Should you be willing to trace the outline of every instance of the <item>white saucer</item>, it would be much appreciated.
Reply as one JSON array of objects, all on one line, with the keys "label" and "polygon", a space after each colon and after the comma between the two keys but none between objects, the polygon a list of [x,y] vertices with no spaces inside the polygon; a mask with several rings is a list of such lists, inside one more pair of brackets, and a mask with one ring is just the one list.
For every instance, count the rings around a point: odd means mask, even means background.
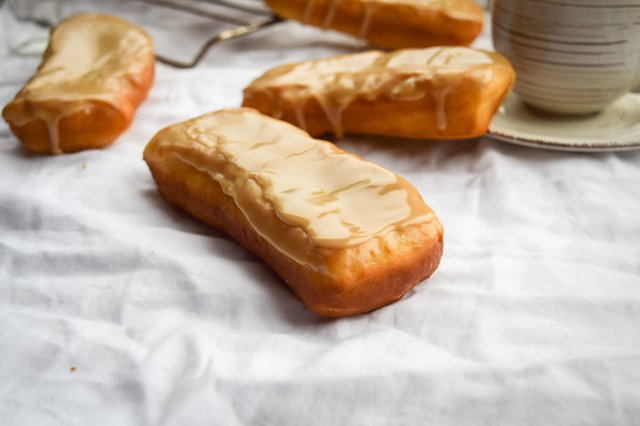
[{"label": "white saucer", "polygon": [[505,100],[489,126],[488,136],[503,141],[531,147],[568,151],[622,151],[640,149],[640,94],[627,94],[601,112],[594,115],[577,117],[556,115],[536,111],[527,107],[512,92]]}]

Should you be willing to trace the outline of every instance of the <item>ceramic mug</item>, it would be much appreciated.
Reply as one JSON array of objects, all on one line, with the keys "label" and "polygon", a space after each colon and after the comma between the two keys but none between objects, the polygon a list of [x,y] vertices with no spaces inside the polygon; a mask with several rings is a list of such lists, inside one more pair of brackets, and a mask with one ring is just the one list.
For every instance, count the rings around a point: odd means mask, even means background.
[{"label": "ceramic mug", "polygon": [[533,0],[492,0],[492,33],[495,49],[509,59],[517,72],[517,81],[514,90],[525,103],[542,110],[565,114],[590,114],[601,110],[628,92],[640,88],[640,0],[622,0],[618,1],[584,0],[545,1]]}]

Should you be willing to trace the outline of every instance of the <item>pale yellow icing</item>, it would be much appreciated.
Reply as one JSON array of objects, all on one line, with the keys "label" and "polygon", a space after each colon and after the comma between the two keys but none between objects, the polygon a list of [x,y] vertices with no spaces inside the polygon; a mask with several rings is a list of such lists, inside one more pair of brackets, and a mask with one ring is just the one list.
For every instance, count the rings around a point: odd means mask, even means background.
[{"label": "pale yellow icing", "polygon": [[98,14],[81,14],[66,19],[52,30],[49,45],[38,70],[17,95],[14,101],[24,103],[18,116],[12,118],[17,125],[23,125],[35,119],[42,119],[47,125],[49,132],[49,141],[52,153],[60,153],[58,124],[62,118],[69,115],[90,107],[86,101],[98,101],[116,104],[129,87],[143,84],[138,79],[153,60],[153,51],[151,39],[139,28],[119,18]]},{"label": "pale yellow icing", "polygon": [[342,136],[342,112],[356,99],[374,100],[379,97],[387,97],[398,101],[415,100],[429,95],[435,100],[436,108],[435,112],[438,129],[442,131],[448,128],[447,113],[447,97],[462,81],[482,87],[490,84],[494,76],[494,68],[496,64],[508,65],[505,59],[496,53],[461,47],[406,49],[388,53],[374,51],[333,57],[274,68],[252,82],[245,90],[245,99],[250,98],[257,92],[265,93],[272,97],[272,108],[269,114],[275,117],[280,117],[283,101],[294,108],[298,123],[304,129],[304,106],[309,99],[315,99],[323,109],[337,136]]},{"label": "pale yellow icing", "polygon": [[386,235],[391,231],[418,223],[433,221],[435,217],[431,209],[425,205],[416,189],[403,179],[393,173],[338,149],[330,143],[313,139],[303,131],[287,123],[264,116],[251,109],[241,108],[213,113],[173,126],[159,133],[147,149],[159,153],[165,151],[179,160],[206,173],[220,184],[223,191],[232,198],[256,231],[279,250],[300,263],[308,265],[318,270],[323,263],[320,259],[322,255],[337,249],[352,247]]}]

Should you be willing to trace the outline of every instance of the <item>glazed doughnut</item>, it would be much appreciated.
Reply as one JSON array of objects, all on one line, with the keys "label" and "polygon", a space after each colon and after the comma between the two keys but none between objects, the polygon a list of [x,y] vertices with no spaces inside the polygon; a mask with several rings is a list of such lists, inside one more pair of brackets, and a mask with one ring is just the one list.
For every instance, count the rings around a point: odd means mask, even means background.
[{"label": "glazed doughnut", "polygon": [[400,176],[339,149],[331,143],[313,139],[305,132],[287,123],[262,115],[253,109],[239,108],[210,113],[163,129],[147,145],[144,156],[161,193],[165,199],[205,222],[225,232],[270,265],[313,312],[324,316],[337,317],[367,312],[400,299],[408,290],[432,274],[439,264],[443,245],[443,228],[433,212],[424,202],[415,188]]},{"label": "glazed doughnut", "polygon": [[44,154],[56,154],[103,147],[111,143],[130,125],[136,108],[145,99],[153,79],[155,61],[150,37],[139,28],[117,17],[99,14],[79,14],[64,20],[52,29],[48,46],[37,71],[3,110],[2,115],[23,145],[34,152]]},{"label": "glazed doughnut", "polygon": [[318,60],[280,66],[268,71],[251,83],[244,91],[243,105],[297,125],[315,136],[330,132],[340,137],[345,133],[351,133],[431,139],[458,139],[479,137],[485,133],[492,117],[515,80],[515,73],[506,59],[497,53],[461,47],[444,47],[421,49],[406,49],[388,53],[373,51],[343,55]]},{"label": "glazed doughnut", "polygon": [[475,39],[482,29],[483,15],[482,9],[472,0],[266,0],[266,4],[278,15],[284,18],[297,20],[303,23],[327,29],[332,29],[364,39],[376,46],[393,49],[413,47],[427,47],[445,45],[467,46]]}]

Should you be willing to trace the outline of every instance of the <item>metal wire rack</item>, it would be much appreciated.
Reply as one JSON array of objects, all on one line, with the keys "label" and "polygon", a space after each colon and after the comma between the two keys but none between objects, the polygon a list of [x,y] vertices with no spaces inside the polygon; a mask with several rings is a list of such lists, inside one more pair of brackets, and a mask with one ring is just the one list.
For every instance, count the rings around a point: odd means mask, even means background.
[{"label": "metal wire rack", "polygon": [[[137,0],[135,1],[194,15],[202,18],[206,18],[221,24],[229,24],[234,26],[218,32],[206,40],[200,47],[190,61],[180,60],[160,54],[156,54],[157,60],[173,67],[185,69],[196,67],[212,47],[221,42],[251,34],[282,21],[267,9],[261,0],[191,0],[187,1],[181,0]],[[49,28],[62,18],[61,0],[56,3],[54,16],[44,19],[23,12],[14,7],[11,0],[0,0],[0,7],[6,7],[16,20],[20,22],[28,22],[43,28]],[[26,54],[19,49],[11,49],[18,54]],[[241,16],[234,16],[233,11],[242,12]],[[210,10],[212,5],[216,7],[215,11]]]},{"label": "metal wire rack", "polygon": [[208,11],[186,3],[169,0],[136,0],[143,2],[188,13],[190,13],[216,21],[236,25],[235,28],[219,32],[207,40],[200,48],[195,56],[189,61],[182,61],[156,54],[157,60],[173,67],[186,69],[195,67],[213,46],[220,42],[254,33],[261,29],[271,26],[282,20],[274,15],[263,6],[261,0],[249,0],[257,5],[250,6],[229,0],[197,0],[198,3],[214,4],[220,7],[248,13],[250,17],[246,19],[232,16],[228,14]]}]

